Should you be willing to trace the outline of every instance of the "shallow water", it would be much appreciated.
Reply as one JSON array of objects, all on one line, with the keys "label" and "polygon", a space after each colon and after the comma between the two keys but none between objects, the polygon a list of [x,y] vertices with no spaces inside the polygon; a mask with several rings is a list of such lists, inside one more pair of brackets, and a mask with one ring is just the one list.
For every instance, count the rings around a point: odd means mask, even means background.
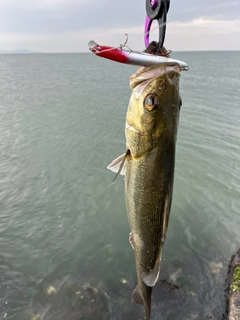
[{"label": "shallow water", "polygon": [[[131,301],[131,293],[136,284],[136,277],[133,253],[128,241],[129,228],[127,223],[122,176],[112,185],[113,174],[105,168],[115,158],[125,151],[124,123],[126,111],[131,91],[128,84],[129,77],[137,68],[118,64],[88,54],[0,55],[0,279],[0,319],[35,320],[81,320],[121,320],[143,320],[143,309]],[[229,260],[240,246],[239,230],[240,226],[240,146],[240,52],[188,52],[174,53],[173,57],[186,61],[191,70],[182,73],[180,87],[183,104],[181,111],[177,148],[174,193],[169,226],[164,249],[160,278],[172,281],[180,287],[169,293],[169,285],[157,284],[153,293],[152,320],[165,319],[224,319],[226,310],[225,291]]]}]

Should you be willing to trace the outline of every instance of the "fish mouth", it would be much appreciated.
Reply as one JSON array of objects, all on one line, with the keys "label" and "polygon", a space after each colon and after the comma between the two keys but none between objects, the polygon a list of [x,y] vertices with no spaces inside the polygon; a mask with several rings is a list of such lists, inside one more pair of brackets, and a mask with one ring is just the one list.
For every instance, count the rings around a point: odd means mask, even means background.
[{"label": "fish mouth", "polygon": [[126,122],[125,129],[126,130],[130,130],[135,132],[140,133],[140,130],[139,130],[133,126],[129,124]]}]

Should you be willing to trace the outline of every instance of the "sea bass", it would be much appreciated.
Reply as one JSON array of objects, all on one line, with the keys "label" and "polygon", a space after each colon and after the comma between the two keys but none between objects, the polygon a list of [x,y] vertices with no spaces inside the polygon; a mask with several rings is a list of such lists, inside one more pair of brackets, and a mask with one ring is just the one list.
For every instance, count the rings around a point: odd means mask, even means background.
[{"label": "sea bass", "polygon": [[162,252],[168,224],[172,198],[174,174],[175,154],[181,99],[179,92],[179,80],[181,67],[177,64],[173,66],[153,66],[145,68],[141,67],[135,74],[130,77],[130,86],[133,90],[127,111],[125,132],[126,138],[126,153],[114,160],[107,168],[118,173],[125,174],[125,196],[128,219],[131,232],[130,240],[134,250],[138,284],[133,293],[133,298],[137,303],[144,303],[146,319],[150,319],[152,287],[156,284],[159,276]]}]

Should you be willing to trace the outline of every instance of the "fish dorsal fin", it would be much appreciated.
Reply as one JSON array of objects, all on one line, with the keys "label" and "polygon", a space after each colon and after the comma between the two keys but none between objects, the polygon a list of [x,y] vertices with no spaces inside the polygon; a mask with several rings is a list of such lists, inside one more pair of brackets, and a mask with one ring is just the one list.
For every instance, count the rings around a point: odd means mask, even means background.
[{"label": "fish dorsal fin", "polygon": [[125,161],[127,157],[130,153],[130,150],[127,150],[127,152],[119,157],[112,161],[112,163],[107,166],[108,169],[116,173],[117,173],[115,177],[114,178],[112,183],[114,183],[117,178],[119,174],[124,175],[125,175],[126,167],[126,163]]},{"label": "fish dorsal fin", "polygon": [[160,271],[160,267],[162,252],[162,248],[159,255],[159,256],[154,266],[154,268],[150,271],[142,274],[142,277],[143,281],[147,286],[152,287],[155,285],[158,279]]}]

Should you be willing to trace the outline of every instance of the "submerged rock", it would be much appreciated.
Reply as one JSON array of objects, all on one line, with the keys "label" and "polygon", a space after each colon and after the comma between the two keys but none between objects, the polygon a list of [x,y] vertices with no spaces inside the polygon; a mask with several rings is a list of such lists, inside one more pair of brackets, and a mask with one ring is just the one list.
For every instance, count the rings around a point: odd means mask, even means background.
[{"label": "submerged rock", "polygon": [[20,319],[39,320],[41,319],[48,320],[69,319],[74,320],[107,320],[111,318],[109,304],[109,297],[106,293],[106,287],[101,283],[97,283],[94,281],[89,282],[77,281],[69,276],[47,285],[43,283],[41,288],[39,288],[39,292],[34,296],[31,302],[24,309],[22,313],[25,315]]},{"label": "submerged rock", "polygon": [[213,261],[211,263],[210,261],[209,267],[210,265],[210,269],[213,274],[219,274],[223,268],[223,263],[221,262],[218,263]]},{"label": "submerged rock", "polygon": [[40,320],[41,316],[42,315],[38,314],[34,316],[30,319],[33,320]]},{"label": "submerged rock", "polygon": [[58,291],[54,288],[56,287],[50,286],[49,286],[46,291],[48,295],[52,295],[50,294],[55,293]]}]

